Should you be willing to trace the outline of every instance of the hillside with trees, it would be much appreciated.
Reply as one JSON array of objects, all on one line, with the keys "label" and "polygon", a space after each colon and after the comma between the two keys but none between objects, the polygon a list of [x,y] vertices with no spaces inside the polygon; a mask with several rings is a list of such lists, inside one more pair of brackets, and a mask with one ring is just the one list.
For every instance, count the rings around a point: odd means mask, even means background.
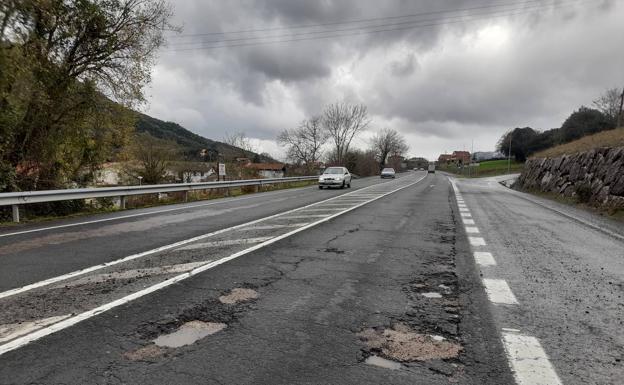
[{"label": "hillside with trees", "polygon": [[616,128],[622,102],[622,93],[620,89],[613,88],[606,91],[592,103],[594,108],[582,106],[571,114],[562,124],[560,128],[556,128],[543,131],[539,131],[530,127],[516,128],[505,133],[499,140],[496,149],[507,156],[511,154],[518,162],[523,162],[532,155],[550,148],[572,142],[583,137]]}]

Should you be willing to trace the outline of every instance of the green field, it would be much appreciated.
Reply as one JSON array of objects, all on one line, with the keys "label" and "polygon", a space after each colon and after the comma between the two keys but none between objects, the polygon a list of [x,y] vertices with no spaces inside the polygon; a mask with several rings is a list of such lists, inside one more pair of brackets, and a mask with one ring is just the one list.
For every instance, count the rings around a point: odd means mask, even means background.
[{"label": "green field", "polygon": [[465,177],[484,177],[508,174],[509,173],[520,173],[525,163],[523,163],[512,160],[509,168],[507,160],[494,160],[492,161],[488,161],[480,162],[478,167],[472,167],[469,171],[468,167],[458,168],[453,165],[448,166],[444,165],[440,165],[437,167],[439,170],[448,172]]}]

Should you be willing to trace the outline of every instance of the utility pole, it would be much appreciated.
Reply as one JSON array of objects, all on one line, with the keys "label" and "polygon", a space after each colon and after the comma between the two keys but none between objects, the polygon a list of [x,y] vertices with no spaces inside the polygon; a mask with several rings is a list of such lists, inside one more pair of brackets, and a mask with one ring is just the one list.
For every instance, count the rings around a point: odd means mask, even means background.
[{"label": "utility pole", "polygon": [[513,132],[510,133],[509,144],[508,161],[508,174],[510,173],[511,155],[512,136],[512,134]]},{"label": "utility pole", "polygon": [[621,127],[623,122],[622,123],[623,118],[623,114],[624,96],[624,89],[623,87],[622,93],[620,97],[620,104],[617,122],[617,127]]}]

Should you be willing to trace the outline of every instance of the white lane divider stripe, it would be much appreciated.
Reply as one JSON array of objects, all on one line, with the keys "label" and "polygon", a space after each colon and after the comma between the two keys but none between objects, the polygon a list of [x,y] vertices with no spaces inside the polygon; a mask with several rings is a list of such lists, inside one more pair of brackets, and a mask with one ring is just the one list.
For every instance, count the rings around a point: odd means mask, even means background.
[{"label": "white lane divider stripe", "polygon": [[460,213],[461,217],[464,218],[470,218],[472,217],[470,213]]},{"label": "white lane divider stripe", "polygon": [[475,224],[474,220],[470,219],[462,218],[464,224],[467,225],[473,225]]},{"label": "white lane divider stripe", "polygon": [[256,225],[237,229],[237,231],[245,231],[268,230],[290,228],[300,227],[308,224],[308,222],[304,222],[300,223],[281,224],[265,225]]},{"label": "white lane divider stripe", "polygon": [[310,214],[308,215],[303,215],[283,216],[278,219],[299,219],[318,218],[322,218],[328,215],[332,215],[330,214]]},{"label": "white lane divider stripe", "polygon": [[460,213],[461,212],[468,213],[470,212],[469,209],[465,208],[459,208]]},{"label": "white lane divider stripe", "polygon": [[502,332],[502,339],[509,363],[510,362],[514,376],[518,385],[558,385],[562,384],[547,356],[538,339],[534,337],[510,332]]},{"label": "white lane divider stripe", "polygon": [[490,252],[474,252],[473,255],[477,263],[482,266],[495,266],[496,262],[494,258]]},{"label": "white lane divider stripe", "polygon": [[483,278],[482,280],[485,287],[486,292],[490,301],[494,303],[501,304],[515,305],[519,304],[515,296],[506,281],[501,279],[491,279]]},{"label": "white lane divider stripe", "polygon": [[476,234],[479,233],[479,229],[477,227],[473,226],[465,226],[465,231],[468,233]]},{"label": "white lane divider stripe", "polygon": [[[6,353],[19,348],[56,332],[65,329],[85,320],[149,294],[189,278],[227,262],[279,241],[317,225],[325,222],[389,195],[414,185],[425,179],[426,175],[415,181],[401,186],[368,201],[360,203],[342,211],[295,229],[291,231],[223,258],[211,262],[190,271],[168,279],[162,282],[98,307],[63,320],[59,322],[26,335],[17,338],[7,343],[0,346],[0,356]],[[284,214],[282,213],[275,216]]]},{"label": "white lane divider stripe", "polygon": [[214,247],[218,247],[235,245],[250,244],[263,242],[272,238],[273,237],[258,237],[254,238],[248,238],[225,240],[220,240],[211,242],[207,242],[192,244],[175,249],[177,250],[191,250],[207,248]]},{"label": "white lane divider stripe", "polygon": [[485,246],[486,244],[483,238],[481,237],[473,237],[469,236],[468,238],[471,245],[474,246]]}]

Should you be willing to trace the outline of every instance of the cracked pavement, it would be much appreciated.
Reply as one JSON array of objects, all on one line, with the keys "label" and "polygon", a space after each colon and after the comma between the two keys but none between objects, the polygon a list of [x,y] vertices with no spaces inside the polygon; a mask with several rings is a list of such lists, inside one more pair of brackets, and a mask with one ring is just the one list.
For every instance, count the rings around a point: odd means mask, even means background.
[{"label": "cracked pavement", "polygon": [[[491,271],[476,265],[451,184],[445,175],[433,174],[415,184],[166,287],[92,317],[0,356],[0,384],[381,384],[515,384],[501,336],[501,327],[510,326],[505,317],[511,315],[517,328],[540,327],[542,341],[552,342],[543,335],[558,328],[555,313],[534,314],[529,301],[521,310],[491,304],[480,279]],[[302,218],[261,221],[262,229],[247,227],[190,243],[199,247],[170,249],[93,273],[100,283],[80,281],[80,285],[53,284],[0,300],[0,324],[22,319],[78,312],[164,280],[177,273],[166,271],[154,275],[155,268],[219,259],[244,250],[251,244],[232,242],[236,237],[252,239],[288,234],[294,228],[273,226],[300,222]],[[243,206],[267,207],[255,214],[249,208],[216,224],[194,212],[187,225],[166,226],[167,216],[160,216],[163,237],[169,242],[179,241],[182,231],[189,237],[281,212],[349,192],[303,189],[276,202],[262,195],[245,202]],[[189,322],[221,323],[228,326],[185,346],[172,348],[153,345],[157,337],[174,333]],[[499,230],[480,223],[484,217],[508,230],[515,227],[490,211],[504,206],[496,199],[481,200],[472,187],[458,183],[484,234],[500,234]],[[540,289],[554,267],[542,265],[517,293],[524,302],[529,291]],[[93,260],[100,262],[119,257],[122,245],[118,242],[106,253],[104,244],[94,250]],[[52,245],[56,252],[75,244],[81,252],[109,236]],[[507,253],[496,269],[507,271],[506,277],[514,284],[515,262]],[[85,264],[71,256],[59,256],[65,273]],[[377,192],[389,191],[392,185],[371,180],[359,182]],[[51,256],[41,246],[26,253],[26,262]],[[497,258],[512,241],[493,237],[492,242]],[[237,290],[255,295],[226,303],[219,299]],[[369,364],[371,357],[393,360],[398,370]],[[425,174],[412,173],[396,180],[396,186],[407,186]],[[559,344],[544,346],[551,357],[558,357]],[[614,365],[610,372],[593,378],[606,379],[620,371]],[[616,300],[606,314],[617,314],[620,298]],[[30,277],[49,278],[35,268]],[[567,381],[559,359],[553,364]],[[623,289],[615,277],[611,291]],[[128,283],[128,275],[125,270],[138,274]],[[596,324],[595,334],[602,336],[601,324]],[[97,234],[97,225],[89,226],[90,234]],[[13,288],[25,279],[19,278],[8,286]],[[579,340],[592,342],[592,337],[584,334]],[[299,206],[291,196],[303,196]],[[550,229],[553,240],[562,235]],[[531,262],[521,263],[525,274]],[[49,233],[29,240],[48,239]],[[223,204],[237,206],[235,200]],[[524,245],[514,244],[515,252]],[[148,242],[150,247],[164,244]],[[125,227],[124,221],[113,226]]]}]

